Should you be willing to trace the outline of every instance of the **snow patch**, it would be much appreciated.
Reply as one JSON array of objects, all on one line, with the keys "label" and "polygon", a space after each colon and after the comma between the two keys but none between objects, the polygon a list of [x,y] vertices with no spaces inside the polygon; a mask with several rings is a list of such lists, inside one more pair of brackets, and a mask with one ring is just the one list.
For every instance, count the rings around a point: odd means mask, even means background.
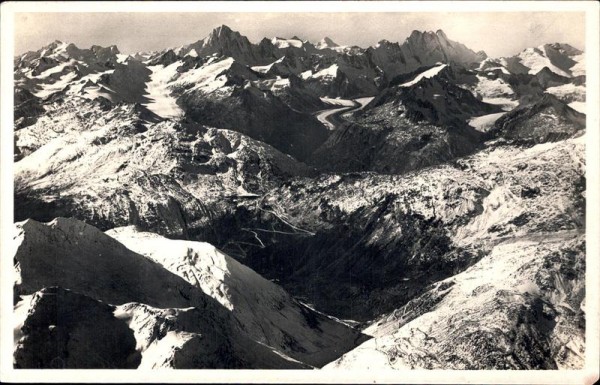
[{"label": "snow patch", "polygon": [[63,75],[59,80],[54,83],[50,84],[42,84],[42,90],[38,91],[34,93],[35,96],[41,98],[45,98],[57,92],[61,91],[73,80],[77,77],[77,73],[71,72],[70,73]]},{"label": "snow patch", "polygon": [[334,64],[322,70],[317,72],[310,76],[312,78],[317,78],[315,79],[322,78],[331,78],[336,77],[338,69],[339,68],[337,64]]},{"label": "snow patch", "polygon": [[13,336],[15,344],[21,339],[22,335],[21,329],[23,326],[26,319],[31,308],[31,301],[33,297],[33,293],[32,295],[21,295],[21,300],[14,306],[13,315]]},{"label": "snow patch", "polygon": [[528,74],[536,74],[540,71],[545,67],[547,67],[553,72],[559,75],[567,77],[571,77],[571,75],[563,70],[555,66],[546,55],[545,47],[543,45],[536,48],[528,48],[521,52],[518,56],[521,60],[521,64],[529,68]]},{"label": "snow patch", "polygon": [[274,46],[275,46],[279,48],[287,48],[291,47],[300,48],[303,46],[303,42],[301,40],[297,39],[286,39],[275,37],[271,41]]},{"label": "snow patch", "polygon": [[39,79],[44,79],[48,78],[52,74],[61,72],[66,67],[70,65],[74,65],[76,62],[75,60],[71,60],[66,62],[62,63],[59,64],[46,70],[40,74],[34,77],[34,78]]},{"label": "snow patch", "polygon": [[300,76],[304,81],[312,76],[312,71],[310,70],[308,70],[301,73]]},{"label": "snow patch", "polygon": [[577,111],[584,114],[586,113],[586,102],[576,101],[568,104],[568,106]]},{"label": "snow patch", "polygon": [[124,54],[119,54],[121,53],[117,54],[116,55],[117,59],[117,63],[124,64],[125,64],[130,57],[131,56]]},{"label": "snow patch", "polygon": [[176,86],[185,86],[189,84],[195,85],[190,89],[187,92],[194,90],[200,90],[205,93],[211,93],[224,87],[227,81],[227,76],[221,73],[230,68],[234,62],[234,58],[228,58],[220,61],[209,61],[208,64],[196,69],[192,69],[179,75],[179,76],[172,84]]},{"label": "snow patch", "polygon": [[483,132],[487,132],[501,116],[507,113],[505,111],[500,113],[496,113],[475,117],[469,120],[469,125],[479,131]]},{"label": "snow patch", "polygon": [[582,53],[582,54],[574,56],[571,59],[575,61],[576,63],[572,68],[571,66],[570,70],[573,76],[581,76],[586,74],[586,68],[585,53]]},{"label": "snow patch", "polygon": [[274,64],[281,63],[283,60],[285,56],[284,56],[279,59],[268,65],[260,66],[252,66],[251,69],[257,72],[262,73],[266,73],[271,69]]},{"label": "snow patch", "polygon": [[559,99],[564,100],[569,99],[573,101],[585,101],[586,87],[582,85],[576,85],[570,83],[559,86],[551,87],[547,88],[545,92],[549,93],[558,97]]},{"label": "snow patch", "polygon": [[447,66],[446,64],[442,64],[442,65],[437,66],[427,70],[417,75],[413,80],[406,83],[400,85],[400,87],[408,87],[412,86],[416,84],[424,78],[429,78],[433,77],[438,74],[441,70]]}]

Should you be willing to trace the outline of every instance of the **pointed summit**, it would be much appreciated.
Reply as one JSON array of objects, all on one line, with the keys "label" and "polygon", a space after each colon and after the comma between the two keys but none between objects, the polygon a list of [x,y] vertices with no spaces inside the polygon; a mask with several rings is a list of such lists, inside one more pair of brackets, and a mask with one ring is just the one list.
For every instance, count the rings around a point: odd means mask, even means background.
[{"label": "pointed summit", "polygon": [[238,32],[233,30],[225,25],[221,25],[221,26],[214,28],[210,33],[204,40],[208,45],[210,42],[217,41],[234,40],[242,38],[246,39]]},{"label": "pointed summit", "polygon": [[435,32],[431,31],[413,31],[403,44],[403,50],[413,56],[415,55],[421,58],[427,58],[433,65],[433,60],[439,61],[445,63],[455,62],[456,63],[472,63],[482,61],[486,56],[484,52],[476,53],[462,44],[449,39],[443,30],[439,29]]},{"label": "pointed summit", "polygon": [[319,41],[316,45],[316,48],[321,49],[328,48],[332,48],[339,47],[339,45],[332,40],[332,39],[328,37],[325,37]]},{"label": "pointed summit", "polygon": [[409,37],[405,40],[408,40],[406,41],[416,39],[422,36],[422,32],[417,30],[413,30]]},{"label": "pointed summit", "polygon": [[58,47],[65,47],[68,45],[67,44],[59,40],[54,40],[54,41],[50,43],[42,48],[42,51],[45,51],[46,53],[55,51],[56,50],[60,48]]},{"label": "pointed summit", "polygon": [[237,33],[238,32],[234,32],[231,28],[224,24],[220,26],[213,29],[209,35],[209,37],[212,36],[218,37],[222,35],[228,35]]},{"label": "pointed summit", "polygon": [[[207,56],[216,54],[217,56],[230,57],[243,64],[254,65],[262,65],[271,62],[275,59],[269,49],[264,44],[261,46],[254,45],[244,36],[225,25],[222,25],[213,29],[208,36],[201,40],[189,45],[183,47],[178,51],[178,56],[184,56],[193,50],[195,51],[197,56]],[[268,56],[263,58],[260,53],[264,53]]]},{"label": "pointed summit", "polygon": [[447,35],[445,34],[443,30],[439,29],[436,31],[436,35],[441,39],[448,40]]}]

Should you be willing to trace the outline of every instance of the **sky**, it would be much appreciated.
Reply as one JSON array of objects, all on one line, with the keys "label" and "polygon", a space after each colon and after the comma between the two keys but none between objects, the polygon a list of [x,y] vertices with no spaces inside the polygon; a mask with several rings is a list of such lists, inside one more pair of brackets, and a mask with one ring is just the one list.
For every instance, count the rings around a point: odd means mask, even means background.
[{"label": "sky", "polygon": [[316,42],[326,35],[341,45],[357,45],[363,47],[374,45],[382,39],[403,42],[413,30],[443,30],[450,39],[464,44],[475,51],[484,50],[490,57],[511,56],[526,48],[554,42],[568,43],[580,49],[585,49],[585,16],[583,12],[523,12],[451,13],[445,12],[373,13],[197,13],[156,12],[152,13],[131,12],[127,13],[15,13],[15,56],[30,50],[37,50],[55,40],[73,43],[81,48],[88,48],[93,45],[117,45],[120,51],[127,54],[142,51],[161,50],[195,42],[207,36],[212,29],[224,24],[248,37],[251,42],[257,43],[264,37],[289,37],[296,36]]}]

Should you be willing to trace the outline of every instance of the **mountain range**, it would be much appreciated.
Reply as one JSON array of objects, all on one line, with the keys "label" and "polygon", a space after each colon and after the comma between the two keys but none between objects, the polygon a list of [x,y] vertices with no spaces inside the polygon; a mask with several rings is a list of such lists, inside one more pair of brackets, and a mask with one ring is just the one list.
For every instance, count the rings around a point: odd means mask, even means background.
[{"label": "mountain range", "polygon": [[585,52],[567,44],[555,43],[529,48],[510,57],[492,58],[449,39],[443,31],[413,31],[402,43],[382,40],[374,47],[340,46],[327,36],[315,44],[294,36],[265,38],[257,44],[223,24],[196,42],[155,52],[123,54],[115,46],[84,49],[59,41],[14,58],[14,256],[15,368],[78,368],[571,369],[583,368],[585,357],[585,103],[586,93]]}]

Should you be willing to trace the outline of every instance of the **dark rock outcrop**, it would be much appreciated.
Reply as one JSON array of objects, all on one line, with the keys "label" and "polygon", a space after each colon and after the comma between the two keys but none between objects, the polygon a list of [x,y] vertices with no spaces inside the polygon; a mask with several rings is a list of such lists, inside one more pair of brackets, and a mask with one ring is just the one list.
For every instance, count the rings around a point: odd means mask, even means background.
[{"label": "dark rock outcrop", "polygon": [[136,340],[133,332],[124,321],[114,316],[115,307],[84,295],[59,287],[47,287],[35,292],[29,305],[29,312],[20,331],[22,335],[14,352],[15,368],[22,369],[132,369],[137,368],[141,360],[141,355],[136,349]]},{"label": "dark rock outcrop", "polygon": [[574,110],[564,103],[559,100],[553,95],[545,94],[542,98],[527,105],[521,106],[501,117],[495,124],[491,132],[503,138],[516,141],[520,143],[528,143],[530,144],[561,140],[573,136],[585,128],[585,115]]}]

